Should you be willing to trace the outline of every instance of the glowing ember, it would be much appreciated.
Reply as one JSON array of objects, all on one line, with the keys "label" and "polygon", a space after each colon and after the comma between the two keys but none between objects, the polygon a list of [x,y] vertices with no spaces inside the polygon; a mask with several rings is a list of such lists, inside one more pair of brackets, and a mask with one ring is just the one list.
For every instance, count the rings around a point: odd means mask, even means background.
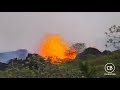
[{"label": "glowing ember", "polygon": [[47,35],[43,41],[38,53],[39,54],[45,58],[47,60],[49,60],[53,63],[60,63],[68,61],[75,58],[76,56],[76,50],[68,48],[70,47],[68,43],[63,40],[62,40],[61,36],[57,35]]}]

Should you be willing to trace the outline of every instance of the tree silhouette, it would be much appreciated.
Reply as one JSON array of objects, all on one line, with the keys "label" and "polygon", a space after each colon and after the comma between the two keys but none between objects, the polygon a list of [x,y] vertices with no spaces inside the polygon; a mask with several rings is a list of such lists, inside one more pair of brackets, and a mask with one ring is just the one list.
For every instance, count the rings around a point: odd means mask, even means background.
[{"label": "tree silhouette", "polygon": [[120,26],[113,25],[113,27],[112,25],[109,29],[109,32],[105,32],[105,34],[106,34],[108,39],[106,43],[108,43],[104,45],[107,47],[108,47],[112,46],[117,49],[120,49]]},{"label": "tree silhouette", "polygon": [[71,48],[76,49],[77,53],[77,54],[82,52],[85,47],[86,47],[85,44],[86,43],[76,43],[74,44],[69,48]]}]

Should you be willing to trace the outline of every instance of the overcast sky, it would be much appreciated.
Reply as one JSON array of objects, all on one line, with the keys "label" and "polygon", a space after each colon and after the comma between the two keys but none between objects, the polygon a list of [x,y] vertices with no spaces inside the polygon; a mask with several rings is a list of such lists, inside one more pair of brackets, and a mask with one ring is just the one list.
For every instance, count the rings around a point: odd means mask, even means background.
[{"label": "overcast sky", "polygon": [[106,38],[104,33],[106,32],[111,25],[120,25],[120,13],[118,12],[0,12],[0,52],[13,51],[13,50],[22,49],[26,49],[30,52],[35,52],[36,49],[40,46],[39,44],[41,40],[41,39],[45,34],[46,33],[60,34],[65,40],[71,43],[80,42],[86,43],[86,46],[89,47],[89,46],[99,48],[102,52],[105,48],[106,49],[104,45],[105,43],[105,38]]}]

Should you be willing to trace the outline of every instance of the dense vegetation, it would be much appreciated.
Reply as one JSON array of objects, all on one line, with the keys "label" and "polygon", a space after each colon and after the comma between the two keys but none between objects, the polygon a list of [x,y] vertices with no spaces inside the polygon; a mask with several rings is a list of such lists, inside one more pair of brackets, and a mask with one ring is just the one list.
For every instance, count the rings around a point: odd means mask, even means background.
[{"label": "dense vegetation", "polygon": [[[108,77],[109,78],[113,77],[115,78],[120,77],[120,39],[120,35],[118,34],[120,31],[120,26],[116,27],[118,26],[113,25],[110,29],[109,27],[109,32],[104,33],[108,36],[108,40],[106,45],[107,47],[112,46],[115,48],[117,48],[117,50],[113,51],[113,52],[105,50],[106,51],[100,52],[98,49],[94,48],[86,48],[84,43],[80,44],[78,43],[74,44],[71,48],[75,48],[76,49],[78,54],[76,58],[67,62],[60,64],[52,64],[48,61],[50,60],[46,60],[42,57],[36,54],[29,54],[27,58],[24,60],[20,60],[16,58],[11,60],[6,64],[4,63],[0,63],[0,78],[104,78]],[[117,74],[112,76],[110,75],[104,75],[105,72],[104,67],[107,63],[112,63],[115,65],[115,69],[114,73],[116,73]],[[80,53],[81,51],[79,50],[83,49],[84,48],[86,49],[81,53]]]},{"label": "dense vegetation", "polygon": [[[94,55],[96,54],[91,54],[87,53],[85,59],[84,57],[70,61],[65,63],[59,64],[52,64],[48,61],[45,60],[40,56],[36,54],[29,54],[29,56],[25,59],[27,60],[20,60],[14,59],[9,61],[7,65],[8,66],[4,68],[6,69],[1,68],[0,75],[1,78],[97,78],[114,77],[120,77],[120,50],[116,50],[118,51],[115,51],[110,54],[102,54]],[[114,76],[105,76],[104,74],[105,72],[104,67],[106,63],[109,63],[107,62],[112,63],[116,66],[116,70],[115,71],[116,75]]]}]

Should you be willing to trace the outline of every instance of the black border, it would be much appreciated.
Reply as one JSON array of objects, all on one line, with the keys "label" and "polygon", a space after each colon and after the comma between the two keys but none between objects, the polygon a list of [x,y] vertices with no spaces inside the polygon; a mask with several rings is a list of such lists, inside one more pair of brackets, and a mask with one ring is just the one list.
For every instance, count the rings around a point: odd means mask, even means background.
[{"label": "black border", "polygon": [[114,8],[108,8],[104,7],[106,8],[102,7],[101,8],[99,7],[87,7],[89,8],[85,7],[59,7],[53,8],[55,7],[48,7],[50,8],[46,7],[42,8],[44,7],[40,8],[42,7],[29,7],[31,8],[23,7],[25,8],[21,7],[16,7],[12,8],[10,7],[8,8],[0,8],[0,12],[120,12],[120,8],[119,10],[120,6],[119,8],[112,7]]},{"label": "black border", "polygon": [[85,1],[85,2],[82,0],[83,1],[75,2],[76,3],[69,1],[59,2],[55,3],[55,1],[51,2],[53,1],[38,2],[34,3],[33,0],[31,3],[33,4],[29,4],[30,0],[29,2],[22,2],[24,3],[18,2],[17,4],[15,3],[11,3],[4,5],[1,4],[0,8],[0,12],[118,12],[120,11],[119,2],[115,1],[111,1],[113,2],[109,1],[111,0],[102,2],[98,1]]},{"label": "black border", "polygon": [[33,87],[34,90],[35,88],[42,89],[65,89],[66,86],[67,90],[68,90],[68,88],[75,90],[75,88],[77,89],[78,87],[78,90],[81,89],[88,89],[86,88],[91,89],[89,88],[94,89],[106,89],[108,90],[109,88],[113,89],[112,88],[115,90],[115,89],[118,85],[119,88],[119,79],[115,78],[114,79],[112,78],[108,78],[110,79],[104,78],[105,79],[101,78],[97,79],[98,78],[80,78],[82,79],[73,78],[75,79],[71,78],[72,79],[68,78],[57,78],[59,79],[53,78],[29,78],[31,79],[22,78],[20,79],[10,78],[8,79],[0,79],[0,83],[1,87],[8,87],[8,89],[16,87],[16,89],[19,88],[24,89],[25,87],[32,89],[31,87]]}]

